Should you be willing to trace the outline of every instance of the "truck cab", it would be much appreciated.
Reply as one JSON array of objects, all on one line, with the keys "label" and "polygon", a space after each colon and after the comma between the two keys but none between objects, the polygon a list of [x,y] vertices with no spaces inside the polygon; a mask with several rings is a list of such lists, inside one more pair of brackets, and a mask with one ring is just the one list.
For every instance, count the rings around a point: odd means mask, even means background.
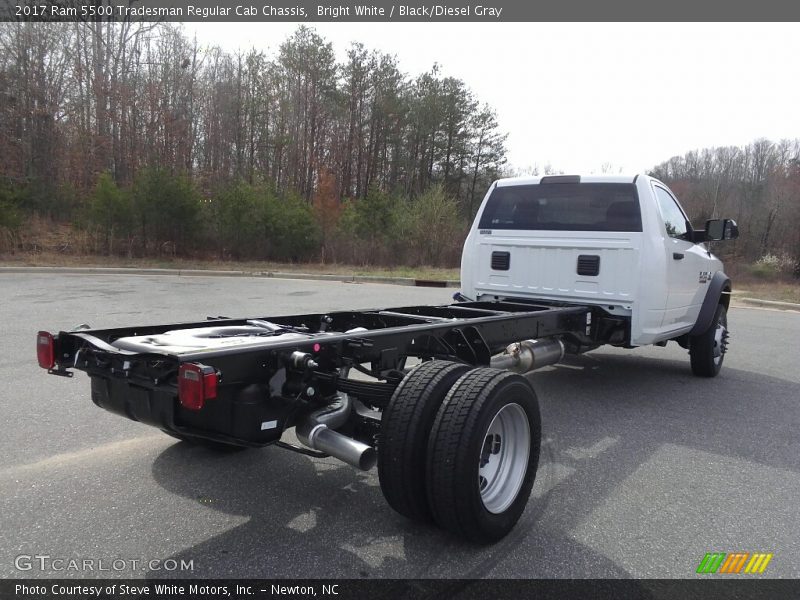
[{"label": "truck cab", "polygon": [[[662,182],[646,175],[628,176],[554,176],[501,179],[492,184],[479,209],[464,246],[461,269],[463,295],[478,300],[492,298],[515,298],[597,305],[612,315],[624,318],[629,324],[629,333],[620,345],[638,346],[675,340],[694,332],[709,293],[715,306],[720,296],[727,309],[731,281],[724,275],[721,261],[709,251],[707,230],[695,230],[675,194]],[[715,220],[706,225],[714,230],[727,226],[728,237],[735,237],[735,222]]]}]

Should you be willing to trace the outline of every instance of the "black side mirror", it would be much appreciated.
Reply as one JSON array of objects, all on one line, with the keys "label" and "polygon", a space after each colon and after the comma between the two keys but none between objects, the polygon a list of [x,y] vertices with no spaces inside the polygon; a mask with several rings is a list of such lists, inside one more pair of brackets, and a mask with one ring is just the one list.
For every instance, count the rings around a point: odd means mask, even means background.
[{"label": "black side mirror", "polygon": [[725,219],[725,222],[723,239],[727,240],[731,240],[739,238],[739,231],[738,226],[733,219]]},{"label": "black side mirror", "polygon": [[717,241],[738,239],[739,231],[736,222],[732,219],[713,219],[707,221],[705,227],[705,236],[707,241]]}]

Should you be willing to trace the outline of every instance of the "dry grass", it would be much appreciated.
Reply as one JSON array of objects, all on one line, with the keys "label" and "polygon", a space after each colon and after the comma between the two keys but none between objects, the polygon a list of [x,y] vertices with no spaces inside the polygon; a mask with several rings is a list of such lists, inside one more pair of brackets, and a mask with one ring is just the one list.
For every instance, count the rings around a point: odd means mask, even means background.
[{"label": "dry grass", "polygon": [[734,296],[746,297],[767,300],[787,302],[800,303],[800,282],[774,281],[770,282],[756,281],[738,281],[734,280]]},{"label": "dry grass", "polygon": [[[234,271],[308,273],[342,275],[367,275],[387,277],[404,277],[431,280],[459,280],[459,268],[441,268],[424,266],[412,267],[405,266],[391,267],[363,266],[340,264],[300,263],[283,263],[268,261],[227,261],[211,258],[180,258],[169,256],[154,258],[126,258],[122,256],[104,256],[99,253],[101,245],[86,232],[71,226],[33,217],[20,230],[15,243],[0,247],[0,265],[7,266],[117,267],[144,268],[229,270]],[[7,250],[14,245],[17,249],[12,253]]]},{"label": "dry grass", "polygon": [[733,261],[725,261],[726,272],[732,280],[734,296],[755,298],[765,300],[800,303],[800,280],[792,276],[791,272],[766,271],[756,268],[756,265]]},{"label": "dry grass", "polygon": [[175,258],[133,258],[65,254],[49,251],[47,252],[18,252],[14,254],[0,254],[0,266],[52,266],[75,267],[116,267],[139,268],[196,269],[266,272],[286,272],[343,275],[366,275],[388,277],[405,277],[430,280],[459,280],[459,269],[451,269],[422,266],[418,267],[379,267],[310,263],[283,263],[264,261],[241,261],[199,260]]},{"label": "dry grass", "polygon": [[[212,259],[150,258],[131,258],[97,255],[90,236],[70,226],[57,224],[47,221],[31,219],[13,240],[9,239],[7,244],[0,244],[0,265],[11,266],[117,267],[143,268],[200,269],[264,272],[312,273],[349,276],[360,275],[390,277],[403,277],[439,281],[460,279],[458,268],[414,267],[380,267],[339,264],[297,263],[282,263],[266,261],[224,261]],[[728,267],[736,296],[800,303],[800,281],[785,275],[768,279],[754,275],[747,265],[732,263]],[[3,252],[3,246],[19,248],[13,253]]]},{"label": "dry grass", "polygon": [[[110,267],[188,269],[202,269],[265,272],[311,273],[341,275],[367,275],[389,277],[405,277],[430,280],[459,280],[459,270],[433,267],[376,267],[335,264],[303,263],[282,263],[263,261],[248,261],[238,262],[230,261],[159,258],[130,258],[66,254],[52,251],[30,252],[0,254],[0,266]],[[743,276],[733,276],[734,293],[738,296],[788,302],[800,303],[800,282],[785,280],[767,282]]]}]

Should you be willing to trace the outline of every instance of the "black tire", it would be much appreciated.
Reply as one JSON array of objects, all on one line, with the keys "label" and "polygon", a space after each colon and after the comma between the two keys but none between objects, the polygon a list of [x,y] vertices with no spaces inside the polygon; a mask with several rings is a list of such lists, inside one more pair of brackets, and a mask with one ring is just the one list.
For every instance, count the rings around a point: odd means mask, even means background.
[{"label": "black tire", "polygon": [[[428,447],[427,478],[429,504],[437,524],[459,536],[481,543],[495,542],[510,532],[524,511],[533,485],[538,466],[541,436],[541,422],[538,400],[532,386],[523,376],[490,368],[480,368],[465,374],[454,385],[440,408],[431,431]],[[483,475],[490,454],[503,456],[507,454],[528,462],[521,464],[504,500],[506,504],[489,511],[482,495],[486,481]],[[493,437],[488,430],[501,412],[519,416],[510,422],[516,424],[526,418],[529,439],[527,457],[521,446],[518,452],[511,452],[513,445],[503,447],[501,443],[511,444],[515,436],[507,436],[505,441]]]},{"label": "black tire", "polygon": [[697,376],[708,377],[714,377],[720,372],[727,348],[728,340],[727,318],[725,306],[719,303],[709,327],[706,331],[696,336],[690,336],[690,361],[693,374]]},{"label": "black tire", "polygon": [[446,361],[430,361],[422,364],[410,372],[399,384],[381,418],[381,432],[378,444],[378,472],[381,489],[389,505],[400,514],[419,521],[431,521],[432,517],[428,505],[425,481],[426,453],[430,430],[440,405],[454,383],[471,368],[467,365]]},{"label": "black tire", "polygon": [[172,437],[191,445],[200,446],[221,453],[234,453],[243,451],[249,449],[249,447],[226,443],[195,436],[166,431],[162,431]]}]

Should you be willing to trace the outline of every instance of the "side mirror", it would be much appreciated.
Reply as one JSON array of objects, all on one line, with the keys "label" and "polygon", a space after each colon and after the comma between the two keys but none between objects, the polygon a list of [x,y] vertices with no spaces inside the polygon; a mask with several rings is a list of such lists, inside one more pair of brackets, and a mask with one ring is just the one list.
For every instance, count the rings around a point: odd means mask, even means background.
[{"label": "side mirror", "polygon": [[707,241],[717,241],[737,239],[739,235],[739,231],[736,222],[732,219],[713,219],[707,221],[705,227],[705,236]]}]

